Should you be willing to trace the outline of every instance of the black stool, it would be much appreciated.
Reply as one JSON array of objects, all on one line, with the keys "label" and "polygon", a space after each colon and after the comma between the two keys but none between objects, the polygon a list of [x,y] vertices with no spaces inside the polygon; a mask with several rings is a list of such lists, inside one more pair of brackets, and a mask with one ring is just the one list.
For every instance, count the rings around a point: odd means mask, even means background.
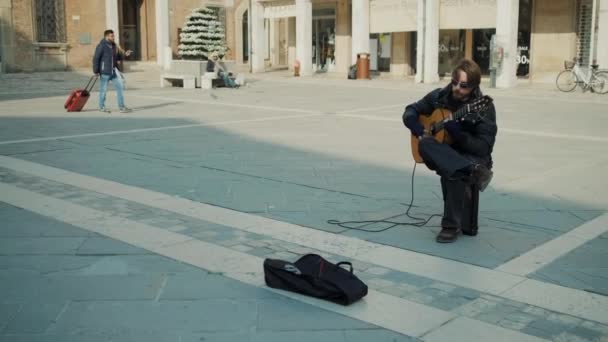
[{"label": "black stool", "polygon": [[479,188],[474,184],[465,188],[465,198],[463,206],[462,229],[462,234],[470,236],[476,236],[478,233],[478,215],[479,193]]}]

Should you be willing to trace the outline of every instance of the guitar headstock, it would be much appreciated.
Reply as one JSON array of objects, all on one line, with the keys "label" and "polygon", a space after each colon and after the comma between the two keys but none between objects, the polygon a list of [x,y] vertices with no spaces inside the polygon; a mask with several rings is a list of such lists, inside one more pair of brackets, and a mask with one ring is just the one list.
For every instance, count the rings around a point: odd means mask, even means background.
[{"label": "guitar headstock", "polygon": [[480,120],[483,115],[479,115],[488,109],[489,109],[493,101],[492,97],[485,95],[460,108],[457,112],[453,114],[454,120],[467,121],[473,121]]},{"label": "guitar headstock", "polygon": [[480,98],[472,102],[468,105],[468,112],[471,113],[477,113],[485,111],[489,108],[493,101],[494,100],[490,97],[491,96],[485,95]]}]

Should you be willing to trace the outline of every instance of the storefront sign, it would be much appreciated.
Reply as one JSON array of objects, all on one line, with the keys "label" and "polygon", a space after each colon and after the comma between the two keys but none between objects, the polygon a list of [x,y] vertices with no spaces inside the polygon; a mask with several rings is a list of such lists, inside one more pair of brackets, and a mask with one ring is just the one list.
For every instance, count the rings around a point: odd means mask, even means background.
[{"label": "storefront sign", "polygon": [[471,29],[492,28],[496,28],[496,0],[441,0],[440,5],[440,29]]},{"label": "storefront sign", "polygon": [[269,19],[274,19],[292,17],[296,17],[296,9],[295,4],[285,4],[285,2],[280,2],[279,4],[275,4],[271,3],[266,4],[264,10],[264,18]]},{"label": "storefront sign", "polygon": [[516,60],[517,64],[529,64],[529,47],[527,46],[518,46],[518,53],[516,57]]},{"label": "storefront sign", "polygon": [[408,32],[417,30],[417,0],[370,0],[370,33]]}]

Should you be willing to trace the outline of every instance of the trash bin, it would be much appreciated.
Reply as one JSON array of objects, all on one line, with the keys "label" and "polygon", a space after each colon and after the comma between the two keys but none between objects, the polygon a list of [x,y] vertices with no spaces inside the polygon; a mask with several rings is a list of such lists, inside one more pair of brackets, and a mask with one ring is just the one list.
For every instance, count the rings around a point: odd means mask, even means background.
[{"label": "trash bin", "polygon": [[357,54],[357,69],[356,78],[359,79],[370,79],[370,54],[368,53],[361,53]]}]

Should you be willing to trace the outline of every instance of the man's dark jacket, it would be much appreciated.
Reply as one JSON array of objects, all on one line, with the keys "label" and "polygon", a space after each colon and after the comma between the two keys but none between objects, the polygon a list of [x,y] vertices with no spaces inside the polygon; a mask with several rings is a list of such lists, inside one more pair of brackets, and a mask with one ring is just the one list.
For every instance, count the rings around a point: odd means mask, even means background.
[{"label": "man's dark jacket", "polygon": [[93,73],[98,74],[113,76],[114,75],[114,68],[118,66],[118,61],[122,60],[122,56],[117,53],[117,48],[115,43],[110,42],[104,38],[100,42],[97,46],[95,52],[93,59]]},{"label": "man's dark jacket", "polygon": [[[460,123],[461,127],[461,133],[456,137],[452,147],[462,154],[470,155],[475,159],[486,162],[490,168],[492,163],[491,157],[497,132],[496,117],[495,107],[492,103],[485,112],[480,113],[484,120],[474,122],[468,121],[464,121]],[[468,101],[463,103],[452,99],[452,86],[449,85],[442,89],[440,88],[429,93],[421,100],[407,106],[403,115],[403,121],[406,126],[411,129],[413,125],[418,122],[418,115],[429,115],[436,109],[440,108],[447,109],[453,112],[460,108],[461,106],[471,102],[483,96],[478,87],[472,92]]]}]

